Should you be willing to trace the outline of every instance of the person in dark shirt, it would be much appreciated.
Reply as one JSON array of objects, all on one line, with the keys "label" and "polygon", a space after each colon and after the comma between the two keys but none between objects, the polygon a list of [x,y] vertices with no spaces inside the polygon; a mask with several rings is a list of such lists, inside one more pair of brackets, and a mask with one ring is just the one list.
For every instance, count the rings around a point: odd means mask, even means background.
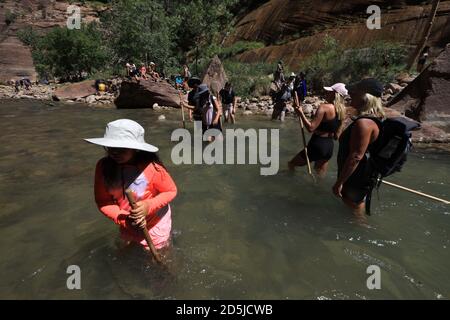
[{"label": "person in dark shirt", "polygon": [[233,89],[231,83],[227,82],[224,88],[220,91],[219,95],[220,95],[223,106],[223,107],[225,122],[228,122],[230,118],[233,125],[235,122],[235,112],[237,105],[237,98]]},{"label": "person in dark shirt", "polygon": [[300,102],[304,102],[304,100],[307,94],[307,86],[305,76],[306,75],[302,72],[300,72],[295,81],[294,87],[300,101]]}]

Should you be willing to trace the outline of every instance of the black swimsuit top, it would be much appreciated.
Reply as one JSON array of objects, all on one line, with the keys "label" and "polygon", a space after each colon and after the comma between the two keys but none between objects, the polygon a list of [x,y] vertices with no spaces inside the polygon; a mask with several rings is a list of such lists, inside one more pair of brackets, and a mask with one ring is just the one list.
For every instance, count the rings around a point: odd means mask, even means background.
[{"label": "black swimsuit top", "polygon": [[316,130],[321,132],[334,133],[337,131],[340,126],[341,122],[342,121],[338,119],[338,116],[336,116],[333,120],[327,121],[322,121]]}]

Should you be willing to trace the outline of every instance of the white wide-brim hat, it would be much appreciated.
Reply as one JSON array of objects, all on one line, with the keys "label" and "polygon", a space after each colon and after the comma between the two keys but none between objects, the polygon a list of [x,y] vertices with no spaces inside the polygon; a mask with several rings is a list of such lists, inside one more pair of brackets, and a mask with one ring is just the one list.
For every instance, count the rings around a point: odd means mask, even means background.
[{"label": "white wide-brim hat", "polygon": [[105,133],[103,138],[99,138],[83,139],[90,143],[106,147],[115,148],[123,148],[132,149],[150,152],[158,152],[159,149],[155,146],[145,142],[144,137],[145,131],[143,127],[135,121],[127,119],[121,119],[108,123],[106,127]]},{"label": "white wide-brim hat", "polygon": [[346,85],[343,83],[337,83],[329,87],[325,87],[323,88],[327,91],[334,91],[338,93],[342,96],[344,97],[348,95],[348,90],[346,89]]}]

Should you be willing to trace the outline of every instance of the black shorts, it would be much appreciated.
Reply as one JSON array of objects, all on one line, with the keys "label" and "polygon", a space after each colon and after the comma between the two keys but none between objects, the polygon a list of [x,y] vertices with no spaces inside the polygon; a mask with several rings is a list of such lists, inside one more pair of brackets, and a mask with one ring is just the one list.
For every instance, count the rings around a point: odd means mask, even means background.
[{"label": "black shorts", "polygon": [[308,157],[310,161],[317,161],[322,160],[327,161],[331,159],[333,155],[334,143],[333,138],[327,137],[321,137],[317,135],[313,134],[309,142],[307,147],[308,151]]}]

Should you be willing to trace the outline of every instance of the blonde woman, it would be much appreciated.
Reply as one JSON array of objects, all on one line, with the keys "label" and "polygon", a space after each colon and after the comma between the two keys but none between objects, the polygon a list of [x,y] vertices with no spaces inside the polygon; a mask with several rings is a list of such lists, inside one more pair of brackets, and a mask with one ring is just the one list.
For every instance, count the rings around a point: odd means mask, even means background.
[{"label": "blonde woman", "polygon": [[364,79],[348,88],[351,99],[351,105],[358,111],[358,117],[346,129],[342,134],[339,140],[338,167],[338,177],[333,189],[334,194],[339,197],[349,206],[354,210],[354,214],[359,218],[364,220],[365,200],[373,184],[374,177],[366,154],[376,147],[376,142],[378,138],[380,131],[378,124],[385,116],[382,106],[381,97],[383,90],[383,85],[374,79]]},{"label": "blonde woman", "polygon": [[[333,155],[334,145],[334,140],[338,139],[343,127],[346,113],[345,110],[344,98],[347,94],[347,90],[344,83],[337,83],[330,87],[324,87],[325,91],[325,99],[328,103],[321,104],[317,110],[313,119],[309,121],[300,107],[296,105],[296,110],[308,131],[313,133],[311,138],[307,146],[308,157],[311,162],[315,162],[314,168],[320,176],[325,175],[329,161]],[[289,169],[293,170],[297,166],[303,166],[307,164],[305,150],[302,150],[288,163]]]}]

